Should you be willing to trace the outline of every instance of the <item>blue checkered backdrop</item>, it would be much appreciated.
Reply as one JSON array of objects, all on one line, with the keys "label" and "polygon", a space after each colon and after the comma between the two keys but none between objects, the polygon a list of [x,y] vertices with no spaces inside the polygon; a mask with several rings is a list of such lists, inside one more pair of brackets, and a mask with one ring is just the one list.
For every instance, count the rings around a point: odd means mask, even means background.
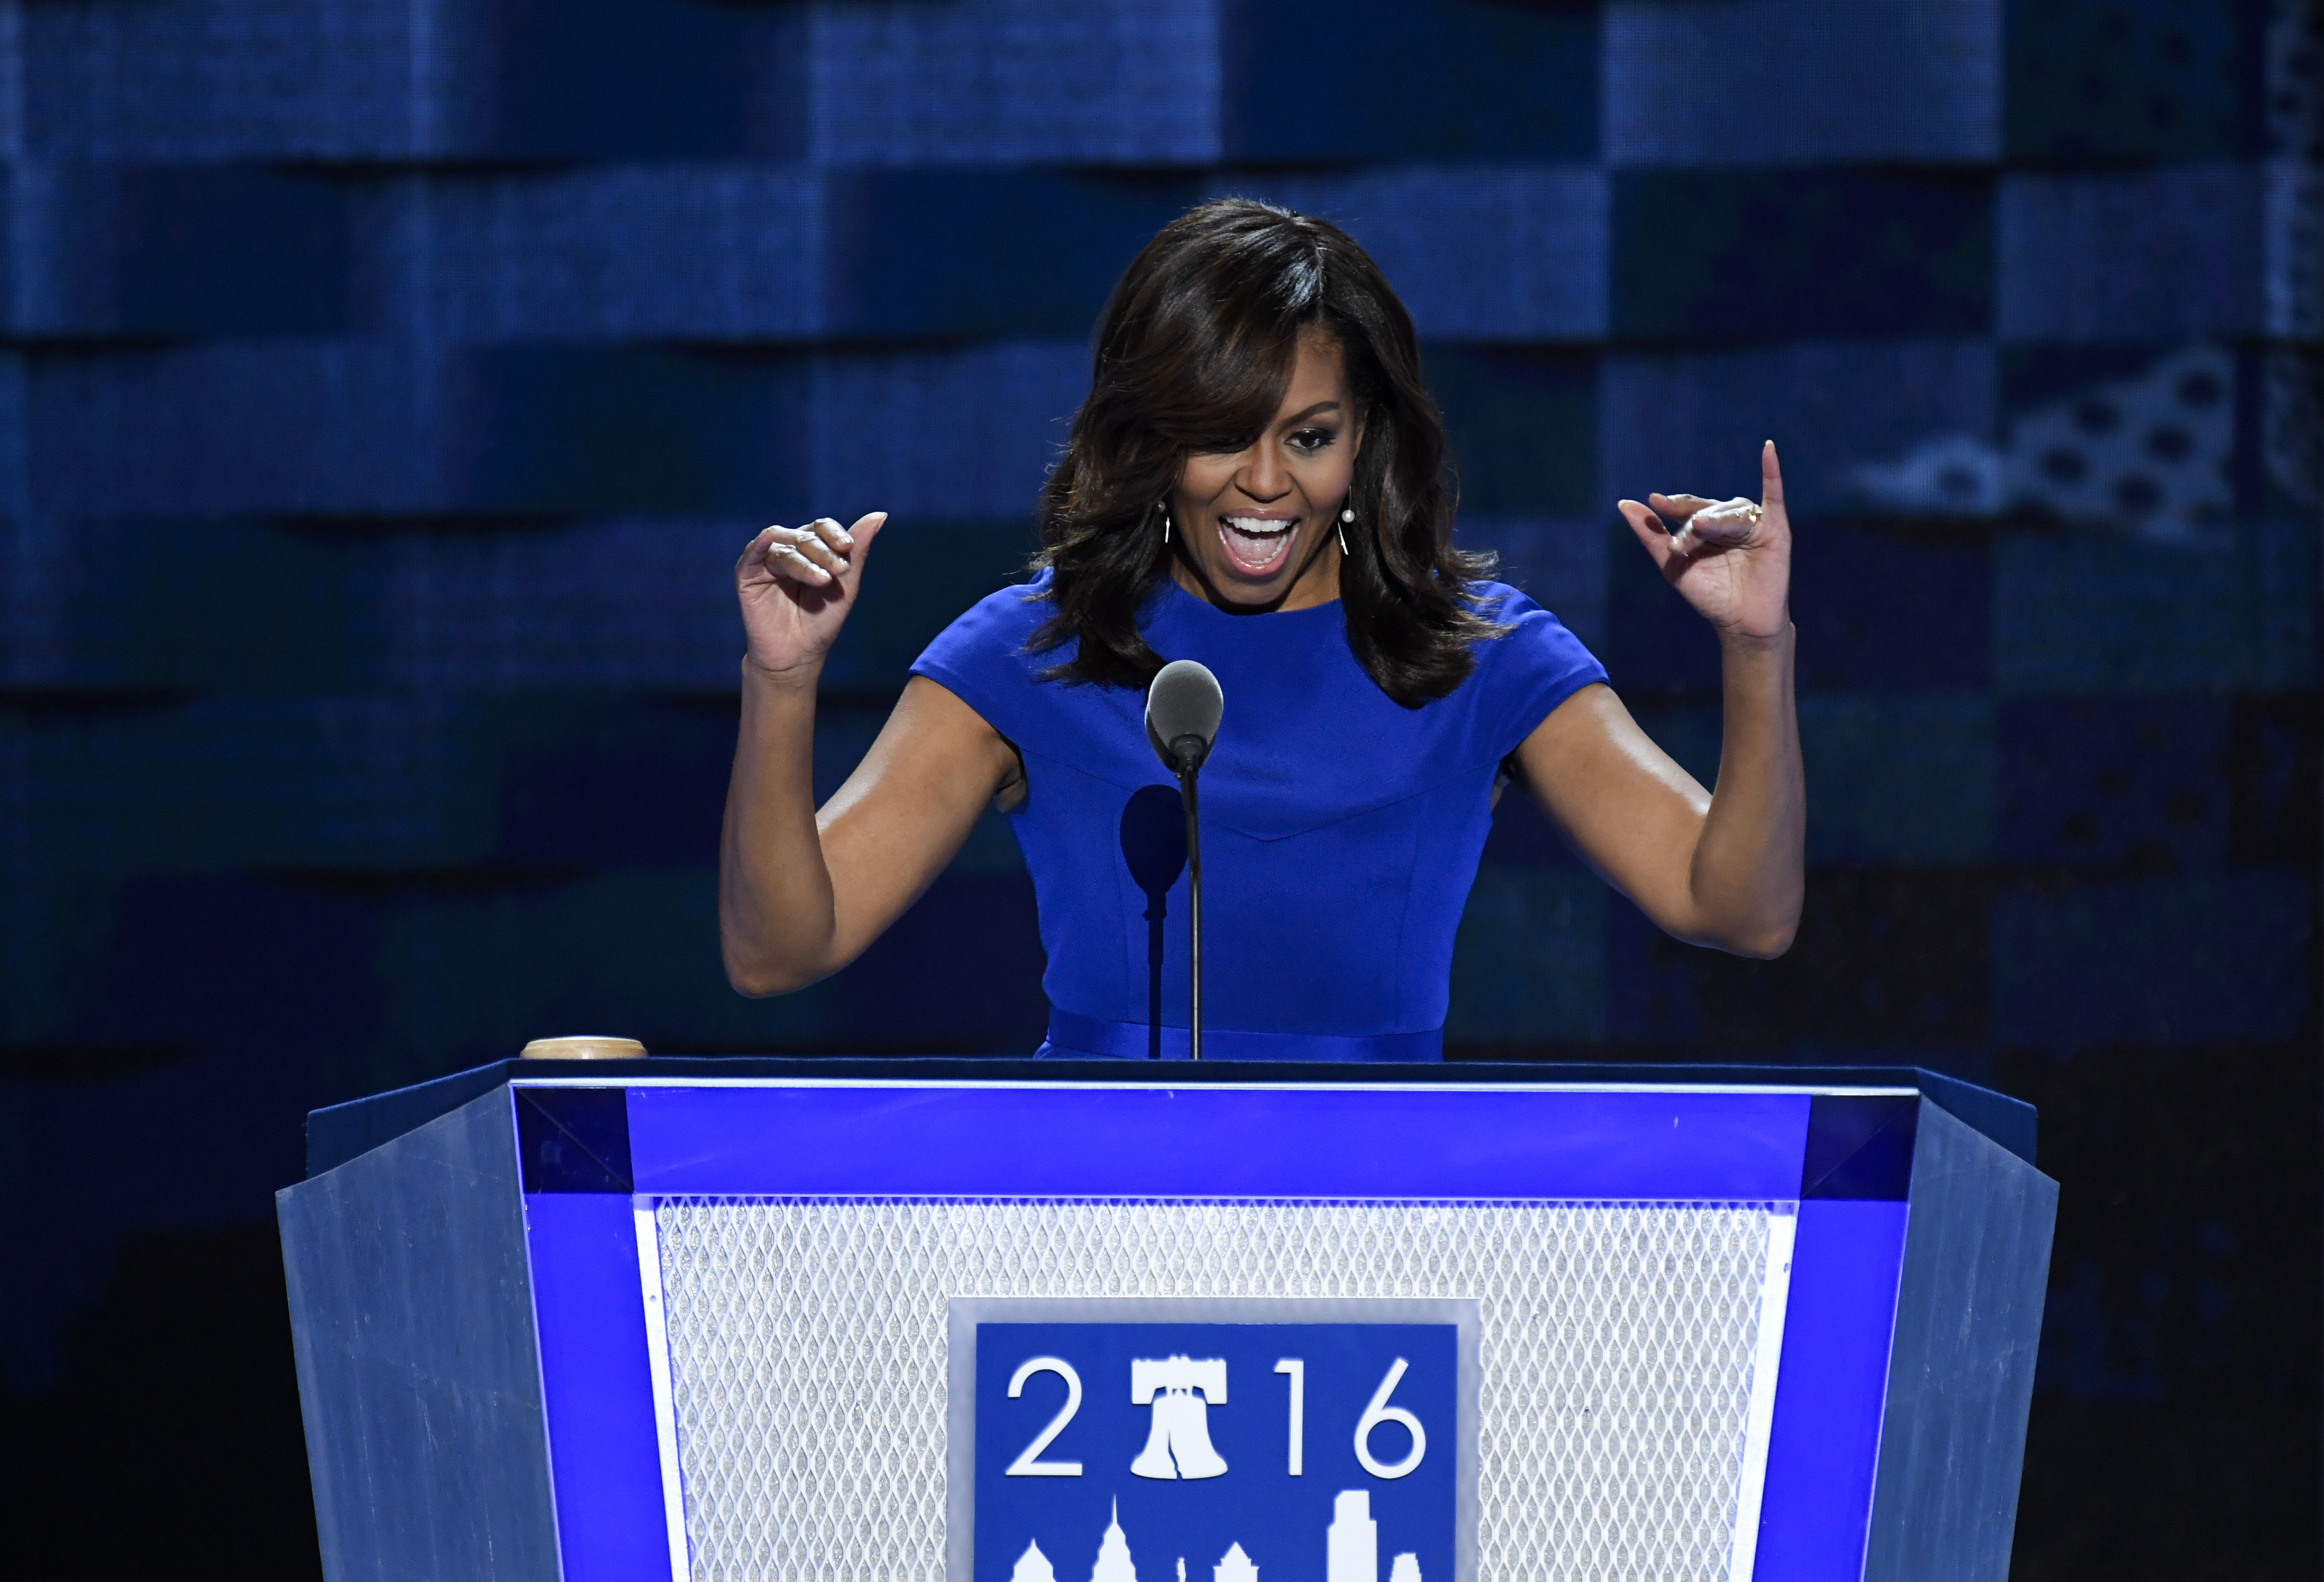
[{"label": "blue checkered backdrop", "polygon": [[919,645],[977,596],[1023,574],[1031,499],[1084,385],[1086,332],[1111,280],[1155,227],[1204,197],[1246,192],[1337,218],[1376,254],[1415,311],[1462,467],[1462,532],[1587,638],[1647,727],[1707,782],[1718,760],[1715,645],[1629,544],[1609,503],[1655,488],[1749,491],[1759,439],[1780,441],[1798,521],[1802,710],[1812,796],[1808,913],[1787,959],[1752,965],[1671,945],[1577,864],[1535,813],[1507,801],[1462,930],[1448,1039],[1457,1055],[1917,1063],[1999,1084],[2043,1106],[2043,1161],[2066,1189],[2018,1550],[2022,1577],[2315,1576],[2318,1348],[2319,17],[2302,0],[11,0],[0,5],[0,1194],[17,1207],[0,1265],[14,1546],[89,1566],[97,1494],[133,1487],[171,1559],[227,1541],[248,1576],[314,1569],[267,1194],[297,1174],[303,1109],[512,1053],[529,1036],[604,1030],[667,1051],[1028,1050],[1044,1023],[1030,889],[1006,828],[990,819],[933,892],[857,967],[790,1000],[741,1001],[718,969],[713,864],[741,651],[728,568],[762,523],[894,512],[823,701],[817,776],[833,786],[873,735]]}]

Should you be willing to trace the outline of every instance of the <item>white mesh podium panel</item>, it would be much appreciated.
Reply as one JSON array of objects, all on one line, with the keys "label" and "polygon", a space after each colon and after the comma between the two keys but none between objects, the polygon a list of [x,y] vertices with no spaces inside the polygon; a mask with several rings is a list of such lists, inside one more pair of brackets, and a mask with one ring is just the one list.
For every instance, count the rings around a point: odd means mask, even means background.
[{"label": "white mesh podium panel", "polygon": [[1514,1203],[859,1200],[668,1199],[657,1214],[686,1515],[696,1582],[943,1581],[945,1563],[947,1299],[959,1296],[1474,1298],[1480,1301],[1479,1571],[1485,1582],[1562,1578],[1723,1579],[1727,1575],[1772,1205]]}]

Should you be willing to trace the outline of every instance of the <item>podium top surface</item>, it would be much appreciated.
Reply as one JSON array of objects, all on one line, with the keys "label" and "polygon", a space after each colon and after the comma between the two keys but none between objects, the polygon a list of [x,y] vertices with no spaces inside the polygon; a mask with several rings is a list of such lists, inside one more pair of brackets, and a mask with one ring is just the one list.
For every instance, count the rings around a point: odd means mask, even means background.
[{"label": "podium top surface", "polygon": [[1955,1078],[1911,1067],[1816,1067],[1709,1064],[1609,1064],[1443,1062],[1417,1065],[1084,1060],[971,1058],[844,1058],[656,1057],[633,1060],[507,1059],[309,1113],[307,1139],[307,1171],[310,1178],[406,1133],[506,1083],[601,1087],[859,1084],[1122,1085],[1171,1087],[1219,1085],[1525,1087],[1555,1088],[1747,1090],[1801,1094],[1916,1092],[2029,1164],[2035,1162],[2036,1114],[2030,1105]]}]

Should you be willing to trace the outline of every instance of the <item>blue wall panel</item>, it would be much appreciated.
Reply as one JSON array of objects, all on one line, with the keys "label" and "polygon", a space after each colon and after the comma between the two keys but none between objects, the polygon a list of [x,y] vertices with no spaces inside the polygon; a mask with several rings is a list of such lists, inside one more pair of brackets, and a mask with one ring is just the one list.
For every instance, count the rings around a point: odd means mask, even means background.
[{"label": "blue wall panel", "polygon": [[1965,164],[1990,162],[1998,150],[2002,113],[2001,0],[1923,0],[1914,5],[1867,5],[1858,0],[1615,0],[1607,9],[1603,66],[1606,158],[1619,165],[1748,166],[1838,164]]},{"label": "blue wall panel", "polygon": [[[487,0],[465,11],[481,77],[480,145],[459,152],[526,159],[698,159],[736,155],[797,156],[809,107],[800,65],[806,29],[798,7],[728,5],[707,0]],[[433,41],[436,18],[415,4],[414,22]]]},{"label": "blue wall panel", "polygon": [[[1794,600],[1811,805],[1809,906],[1788,957],[1750,964],[1663,938],[1517,796],[1503,800],[1453,967],[1453,1053],[1919,1061],[2000,1081],[2040,1100],[2065,1189],[2057,1303],[2018,1563],[2024,1576],[2280,1575],[2315,1554],[2317,645],[2320,23],[2292,0],[1375,0],[1321,11],[1233,0],[30,0],[0,8],[0,1182],[38,1232],[0,1259],[7,1391],[69,1425],[108,1420],[85,1334],[120,1236],[196,1237],[135,1266],[188,1267],[294,1162],[298,1111],[583,1029],[634,1033],[659,1050],[1028,1050],[1044,1023],[1030,889],[1004,819],[986,817],[951,870],[857,966],[790,999],[743,1002],[718,968],[712,859],[741,650],[730,567],[759,526],[889,509],[861,608],[827,670],[816,783],[833,791],[874,737],[918,650],[964,606],[1022,575],[1035,497],[1087,382],[1090,322],[1120,269],[1154,228],[1201,197],[1249,192],[1337,218],[1373,252],[1412,308],[1460,465],[1461,532],[1595,647],[1640,722],[1706,784],[1720,761],[1718,645],[1647,565],[1610,503],[1655,489],[1755,493],[1758,441],[1780,442],[1798,532]],[[63,1453],[25,1532],[102,1483]],[[198,1553],[231,1502],[151,1524]],[[189,1124],[243,1149],[207,1166]]]},{"label": "blue wall panel", "polygon": [[1995,858],[1997,771],[1993,705],[1987,697],[1925,693],[1911,696],[1810,694],[1800,701],[1803,752],[1812,785],[1849,788],[1844,795],[1821,800],[1809,837],[1809,861],[1821,865],[1915,867],[1936,865],[1983,865]]},{"label": "blue wall panel", "polygon": [[1888,693],[1987,691],[1992,682],[1992,561],[1986,535],[1911,522],[1811,520],[1812,539],[1794,572],[1794,607],[1819,611],[1802,632],[1797,658],[1802,686],[1817,690]]},{"label": "blue wall panel", "polygon": [[2238,772],[2234,706],[2230,699],[2179,698],[2141,701],[2109,699],[2025,699],[2005,704],[1999,716],[2003,782],[1999,855],[2009,863],[2155,870],[2208,870],[2225,866],[2229,860]]},{"label": "blue wall panel", "polygon": [[704,162],[460,173],[401,179],[380,183],[365,217],[369,269],[379,312],[401,315],[454,342],[668,339],[750,342],[808,340],[822,333],[827,322],[824,180],[805,167]]},{"label": "blue wall panel", "polygon": [[1428,363],[1431,387],[1446,425],[1460,476],[1462,504],[1469,510],[1490,517],[1592,512],[1600,504],[1600,364],[1593,349],[1460,345],[1434,348]]},{"label": "blue wall panel", "polygon": [[89,342],[35,343],[25,357],[25,504],[35,516],[165,512],[384,513],[445,510],[457,387],[452,367],[420,347],[392,340],[285,340],[98,347]]},{"label": "blue wall panel", "polygon": [[372,4],[370,0],[157,0],[153,4],[38,5],[22,8],[15,53],[22,149],[33,156],[112,159],[377,159],[429,155],[472,145],[481,126],[489,77],[489,23],[482,7]]},{"label": "blue wall panel", "polygon": [[1840,167],[1794,171],[1621,171],[1614,179],[1611,220],[1612,324],[1619,337],[1660,341],[1786,340],[1821,336],[1982,335],[1992,328],[1994,229],[1992,177],[1984,171],[1932,173],[1870,171]]},{"label": "blue wall panel", "polygon": [[357,228],[364,186],[331,177],[240,164],[129,164],[43,162],[15,167],[10,184],[13,280],[11,328],[20,334],[46,337],[209,336],[251,338],[349,334],[362,318]]},{"label": "blue wall panel", "polygon": [[[1717,498],[1757,491],[1759,442],[1775,438],[1785,466],[1786,498],[1812,532],[1837,515],[1857,515],[1864,507],[1863,471],[1930,439],[1950,437],[1989,439],[1997,419],[1993,347],[1979,338],[1815,340],[1743,349],[1626,350],[1607,357],[1601,408],[1604,488],[1609,496],[1641,498],[1649,490],[1678,487]],[[1876,578],[1860,597],[1886,597]]]},{"label": "blue wall panel", "polygon": [[1224,150],[1229,159],[1252,162],[1335,164],[1419,159],[1484,162],[1594,158],[1599,151],[1599,6],[1593,4],[1506,5],[1493,0],[1352,0],[1333,8],[1328,25],[1317,13],[1260,0],[1221,0]]},{"label": "blue wall panel", "polygon": [[2295,1039],[2312,1014],[2310,982],[2314,919],[2311,877],[2298,870],[2254,869],[2225,874],[2200,874],[2074,885],[2016,884],[1997,894],[1993,926],[1995,1035],[2011,1046],[2069,1050],[2089,1045],[2261,1042]]},{"label": "blue wall panel", "polygon": [[1238,174],[1214,185],[1214,195],[1250,196],[1333,219],[1354,236],[1394,283],[1424,337],[1445,341],[1591,341],[1604,337],[1608,320],[1606,254],[1609,183],[1601,166],[1580,163],[1545,166],[1407,166],[1348,175]]},{"label": "blue wall panel", "polygon": [[849,338],[908,338],[1061,336],[1084,338],[1123,263],[1159,228],[1199,197],[1191,184],[1168,180],[1132,181],[1053,171],[932,169],[861,173],[831,180],[826,195],[834,332]]},{"label": "blue wall panel", "polygon": [[2256,166],[2223,161],[2131,172],[2012,175],[2000,187],[1997,224],[1997,333],[2011,341],[2179,342],[2262,333],[2265,328],[2265,177]]},{"label": "blue wall panel", "polygon": [[807,489],[778,497],[774,520],[827,513],[846,522],[864,512],[885,508],[899,517],[1012,519],[1029,525],[1032,504],[1089,383],[1089,356],[1084,339],[1001,341],[927,350],[870,349],[817,358],[804,429],[814,464]]},{"label": "blue wall panel", "polygon": [[2269,7],[2242,0],[2192,5],[2172,0],[2007,0],[2006,152],[2015,158],[2039,162],[2191,160],[2253,153],[2251,131],[2257,117],[2253,66]]},{"label": "blue wall panel", "polygon": [[1997,541],[1994,617],[1996,683],[2010,694],[2098,695],[2311,691],[2316,684],[2315,537],[2309,523],[2264,523],[2237,529],[2219,549],[2156,548],[2124,537],[2009,532]]},{"label": "blue wall panel", "polygon": [[810,8],[806,58],[815,114],[807,134],[816,162],[849,166],[994,165],[1199,166],[1219,158],[1222,75],[1219,0],[964,0],[946,5],[821,5]]}]

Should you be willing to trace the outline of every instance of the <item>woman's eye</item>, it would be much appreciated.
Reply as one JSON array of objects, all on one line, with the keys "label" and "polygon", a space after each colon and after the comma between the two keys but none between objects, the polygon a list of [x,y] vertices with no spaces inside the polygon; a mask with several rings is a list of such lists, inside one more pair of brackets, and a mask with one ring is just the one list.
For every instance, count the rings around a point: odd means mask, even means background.
[{"label": "woman's eye", "polygon": [[1337,437],[1332,430],[1321,429],[1308,429],[1296,431],[1288,437],[1288,443],[1293,449],[1304,454],[1311,454],[1328,447]]}]

